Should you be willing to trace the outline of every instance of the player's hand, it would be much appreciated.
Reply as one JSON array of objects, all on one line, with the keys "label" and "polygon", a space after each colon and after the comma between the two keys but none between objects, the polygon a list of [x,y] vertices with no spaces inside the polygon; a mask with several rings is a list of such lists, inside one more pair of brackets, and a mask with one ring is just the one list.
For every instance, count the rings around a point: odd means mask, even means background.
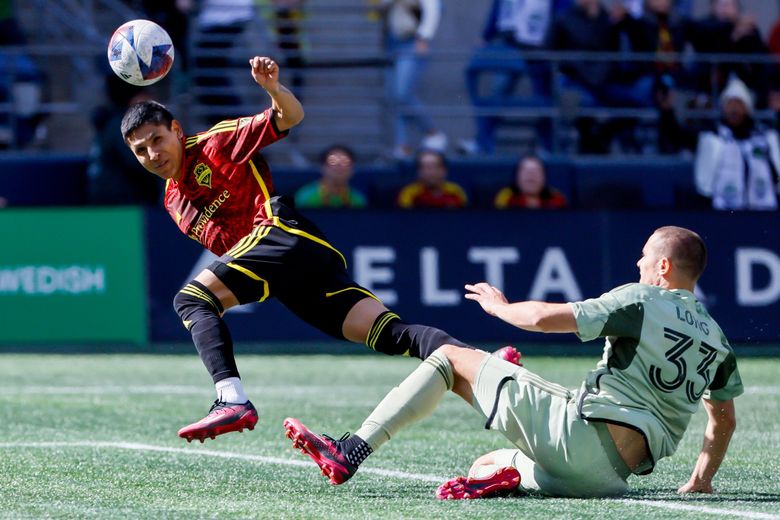
[{"label": "player's hand", "polygon": [[255,81],[263,88],[267,91],[273,92],[279,89],[279,66],[272,58],[255,56],[249,60],[252,75]]},{"label": "player's hand", "polygon": [[465,298],[478,302],[485,312],[491,315],[495,316],[497,307],[508,303],[507,299],[501,290],[485,282],[472,285],[470,284],[465,284],[465,289],[470,292],[465,294]]},{"label": "player's hand", "polygon": [[710,494],[714,493],[711,482],[709,481],[704,481],[693,478],[689,481],[678,489],[678,494],[697,493],[703,493]]}]

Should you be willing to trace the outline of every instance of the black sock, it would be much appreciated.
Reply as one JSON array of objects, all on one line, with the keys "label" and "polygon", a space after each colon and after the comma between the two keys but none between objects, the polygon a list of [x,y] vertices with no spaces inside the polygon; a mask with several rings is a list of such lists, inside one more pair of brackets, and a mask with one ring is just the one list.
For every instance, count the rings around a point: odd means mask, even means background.
[{"label": "black sock", "polygon": [[425,360],[437,349],[444,344],[450,344],[466,348],[472,347],[454,338],[442,330],[424,325],[410,324],[404,322],[394,313],[387,311],[377,317],[369,332],[366,344],[376,351],[391,355],[407,355]]},{"label": "black sock", "polygon": [[356,435],[353,435],[340,443],[340,449],[352,466],[358,467],[373,451],[370,445],[362,439]]},{"label": "black sock", "polygon": [[409,351],[409,355],[424,360],[428,358],[432,353],[444,344],[449,344],[461,347],[473,349],[474,348],[454,338],[444,331],[430,326],[416,324],[410,325],[404,324],[404,327],[399,327],[397,333],[401,338],[402,342],[408,341],[410,344]]},{"label": "black sock", "polygon": [[202,284],[196,281],[192,281],[179,292],[174,299],[174,307],[192,336],[193,342],[203,362],[213,379],[215,383],[228,377],[240,377],[234,357],[232,338],[226,324],[220,316],[223,310],[219,300]]}]

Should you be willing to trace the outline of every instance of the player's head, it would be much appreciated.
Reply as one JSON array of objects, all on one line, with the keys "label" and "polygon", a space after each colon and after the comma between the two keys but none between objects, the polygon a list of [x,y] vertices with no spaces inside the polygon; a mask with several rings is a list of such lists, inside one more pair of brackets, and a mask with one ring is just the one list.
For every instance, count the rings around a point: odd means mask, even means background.
[{"label": "player's head", "polygon": [[722,21],[736,21],[740,14],[741,10],[741,5],[739,0],[711,0],[711,10],[713,15],[718,19]]},{"label": "player's head", "polygon": [[575,0],[575,3],[579,6],[586,8],[591,8],[592,6],[599,5],[600,1],[601,0]]},{"label": "player's head", "polygon": [[547,184],[544,164],[540,158],[531,154],[520,159],[517,166],[515,174],[515,182],[519,191],[527,195],[537,196],[541,194]]},{"label": "player's head", "polygon": [[720,101],[723,119],[726,124],[732,128],[741,127],[752,114],[753,110],[753,101],[752,96],[746,84],[736,77],[729,80],[728,84],[721,94]]},{"label": "player's head", "polygon": [[646,9],[650,12],[657,14],[670,14],[672,7],[672,0],[646,0],[645,5]]},{"label": "player's head", "polygon": [[447,163],[445,155],[439,151],[428,149],[422,149],[416,155],[415,162],[418,180],[427,186],[432,187],[438,187],[446,180],[447,172]]},{"label": "player's head", "polygon": [[707,252],[704,242],[698,234],[688,229],[675,226],[667,226],[656,229],[643,246],[642,256],[637,262],[640,272],[640,283],[644,283],[673,289],[680,288],[692,290],[704,270],[707,260]]},{"label": "player's head", "polygon": [[343,145],[331,145],[322,152],[320,156],[321,173],[324,178],[334,183],[341,184],[347,183],[352,176],[355,158],[354,154],[351,149]]},{"label": "player's head", "polygon": [[164,105],[154,101],[145,101],[130,106],[125,113],[121,125],[121,131],[126,143],[142,166],[152,173],[164,179],[172,179],[177,180],[180,175],[184,149],[182,141],[183,133],[182,127]]}]

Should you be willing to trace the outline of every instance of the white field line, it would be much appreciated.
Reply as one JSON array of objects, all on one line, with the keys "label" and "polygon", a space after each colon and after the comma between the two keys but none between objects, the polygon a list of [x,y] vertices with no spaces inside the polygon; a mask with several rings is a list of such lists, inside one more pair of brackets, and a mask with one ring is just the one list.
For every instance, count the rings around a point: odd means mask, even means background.
[{"label": "white field line", "polygon": [[[24,385],[8,386],[0,385],[0,394],[53,395],[108,395],[112,394],[137,395],[203,395],[213,393],[212,387],[207,384],[202,385],[82,385]],[[323,392],[346,392],[350,391],[365,392],[365,386],[357,385],[334,385],[330,386],[314,385],[247,385],[250,391],[266,394],[273,393],[282,393],[286,395],[319,395]],[[780,395],[780,385],[776,386],[745,386],[745,394],[754,395]]]},{"label": "white field line", "polygon": [[[312,464],[308,461],[300,461],[281,458],[193,448],[180,448],[150,445],[138,443],[97,441],[77,441],[73,442],[12,442],[0,443],[0,449],[8,449],[33,448],[46,449],[80,447],[89,448],[111,448],[124,450],[169,453],[242,460],[270,464],[311,468]],[[669,502],[623,499],[617,501],[625,504],[679,511],[688,511],[705,514],[746,518],[760,520],[780,520],[780,516],[765,513],[715,508],[710,507]],[[363,468],[360,472],[386,477],[435,483],[442,483],[447,478],[439,476],[373,468]]]},{"label": "white field line", "polygon": [[778,520],[780,516],[765,513],[714,508],[710,507],[658,501],[648,501],[627,499],[619,501],[631,505],[656,507],[664,509],[680,511],[689,511],[699,513],[724,516],[766,520]]},{"label": "white field line", "polygon": [[[150,445],[138,443],[116,442],[104,442],[77,441],[73,442],[20,442],[0,443],[0,449],[27,448],[63,448],[74,447],[97,448],[110,448],[126,450],[170,453],[179,454],[244,460],[268,464],[307,467],[311,469],[312,463],[308,461],[300,461],[281,458],[193,448],[180,448]],[[437,476],[371,468],[364,468],[361,472],[380,476],[439,483],[447,480]]]},{"label": "white field line", "polygon": [[[0,394],[49,395],[174,395],[206,395],[214,393],[213,386],[206,384],[201,385],[57,385],[28,385],[6,386],[0,385]],[[248,385],[247,389],[252,392],[265,395],[270,394],[283,394],[287,396],[294,396],[321,395],[325,392],[349,392],[364,393],[367,387],[359,385],[335,385],[331,386],[317,385],[292,385],[280,384],[278,385]]]},{"label": "white field line", "polygon": [[[189,395],[198,396],[214,394],[210,385],[203,385],[86,385],[82,386],[74,385],[55,386],[43,385],[0,386],[0,395],[15,395],[19,394],[32,395],[156,395],[160,396],[171,395]],[[365,392],[365,387],[358,385],[309,386],[303,385],[248,385],[248,391],[264,395],[304,396],[311,395],[320,395],[324,392]],[[780,386],[747,386],[745,390],[745,395],[780,395]]]}]

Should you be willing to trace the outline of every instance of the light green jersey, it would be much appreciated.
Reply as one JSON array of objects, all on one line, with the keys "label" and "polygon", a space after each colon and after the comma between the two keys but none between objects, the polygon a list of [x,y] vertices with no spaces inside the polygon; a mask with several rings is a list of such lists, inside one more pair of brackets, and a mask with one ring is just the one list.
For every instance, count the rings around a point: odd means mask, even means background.
[{"label": "light green jersey", "polygon": [[742,394],[743,388],[733,352],[721,329],[691,292],[684,290],[667,290],[650,285],[634,283],[619,287],[597,298],[571,304],[577,323],[578,335],[583,342],[600,337],[606,338],[603,358],[584,381],[578,409],[582,418],[620,424],[642,431],[647,441],[651,457],[634,472],[641,474],[650,473],[658,459],[673,454],[702,398],[726,401]]}]

